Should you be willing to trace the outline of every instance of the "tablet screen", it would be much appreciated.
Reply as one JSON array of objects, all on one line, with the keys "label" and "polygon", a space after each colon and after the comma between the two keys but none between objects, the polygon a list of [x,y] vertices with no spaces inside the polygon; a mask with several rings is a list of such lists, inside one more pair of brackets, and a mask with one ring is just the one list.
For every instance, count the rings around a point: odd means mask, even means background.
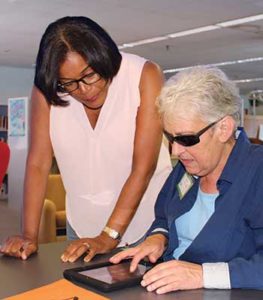
[{"label": "tablet screen", "polygon": [[88,277],[93,278],[106,283],[110,284],[131,279],[139,278],[143,276],[147,269],[147,267],[143,265],[139,264],[136,270],[132,273],[129,270],[130,266],[130,262],[124,262],[126,263],[121,263],[119,264],[102,267],[79,272],[79,274],[81,274]]}]

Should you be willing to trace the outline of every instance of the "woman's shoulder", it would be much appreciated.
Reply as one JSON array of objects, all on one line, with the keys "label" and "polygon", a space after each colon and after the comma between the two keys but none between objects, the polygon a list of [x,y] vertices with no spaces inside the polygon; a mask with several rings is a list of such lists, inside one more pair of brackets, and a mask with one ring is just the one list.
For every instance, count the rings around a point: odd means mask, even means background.
[{"label": "woman's shoulder", "polygon": [[139,68],[142,72],[142,68],[145,72],[157,71],[161,71],[160,66],[156,63],[146,58],[133,54],[122,52],[121,51],[122,57],[122,64],[127,67],[132,69]]},{"label": "woman's shoulder", "polygon": [[124,52],[121,52],[122,58],[122,63],[132,65],[136,64],[141,65],[141,64],[144,65],[147,60],[146,58],[133,54]]},{"label": "woman's shoulder", "polygon": [[114,79],[114,82],[118,82],[118,86],[119,86],[119,82],[125,82],[126,86],[128,82],[128,84],[131,85],[139,86],[139,83],[144,66],[147,61],[145,58],[132,54],[122,52],[122,60],[121,65],[119,71],[117,75]]}]

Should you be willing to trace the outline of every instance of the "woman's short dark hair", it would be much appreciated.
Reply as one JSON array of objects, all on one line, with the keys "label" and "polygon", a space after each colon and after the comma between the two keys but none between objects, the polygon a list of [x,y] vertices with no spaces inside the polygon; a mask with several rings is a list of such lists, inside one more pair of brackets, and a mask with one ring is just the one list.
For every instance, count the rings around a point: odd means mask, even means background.
[{"label": "woman's short dark hair", "polygon": [[59,19],[49,25],[46,30],[41,39],[36,61],[36,68],[35,72],[34,83],[45,96],[49,104],[62,106],[66,106],[68,102],[62,99],[57,93],[57,88],[59,77],[59,68],[66,58],[67,53],[70,51],[76,52],[82,56],[88,63],[90,67],[104,79],[111,81],[118,72],[122,58],[117,46],[107,32],[95,22],[87,17],[77,16],[71,17],[67,16]]}]

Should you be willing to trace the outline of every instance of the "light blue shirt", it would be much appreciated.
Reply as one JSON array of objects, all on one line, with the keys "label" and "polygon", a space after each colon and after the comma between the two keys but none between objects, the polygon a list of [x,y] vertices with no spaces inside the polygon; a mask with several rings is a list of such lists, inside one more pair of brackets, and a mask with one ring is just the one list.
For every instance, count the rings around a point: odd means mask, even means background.
[{"label": "light blue shirt", "polygon": [[191,244],[196,237],[205,225],[215,210],[215,201],[218,193],[214,194],[210,194],[202,192],[199,186],[197,197],[194,205],[190,211],[184,214],[175,220],[175,224],[178,236],[179,242],[179,246],[174,250],[173,255],[175,259],[179,258]]}]

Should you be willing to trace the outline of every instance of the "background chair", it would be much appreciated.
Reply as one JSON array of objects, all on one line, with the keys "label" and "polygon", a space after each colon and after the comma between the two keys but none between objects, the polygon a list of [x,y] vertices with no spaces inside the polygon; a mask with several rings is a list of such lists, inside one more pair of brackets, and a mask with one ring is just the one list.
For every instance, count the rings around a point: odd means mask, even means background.
[{"label": "background chair", "polygon": [[42,243],[54,242],[60,240],[66,240],[66,223],[65,200],[65,191],[62,180],[60,174],[49,174],[45,198],[41,219],[40,225],[39,236],[39,242]]},{"label": "background chair", "polygon": [[8,166],[10,158],[10,149],[7,143],[0,141],[0,188],[1,188],[4,176],[5,176]]},{"label": "background chair", "polygon": [[254,144],[256,144],[263,145],[263,141],[257,138],[249,138],[250,142]]},{"label": "background chair", "polygon": [[249,139],[252,144],[263,145],[263,141],[256,137],[254,138],[250,137],[252,138],[249,138]]}]

